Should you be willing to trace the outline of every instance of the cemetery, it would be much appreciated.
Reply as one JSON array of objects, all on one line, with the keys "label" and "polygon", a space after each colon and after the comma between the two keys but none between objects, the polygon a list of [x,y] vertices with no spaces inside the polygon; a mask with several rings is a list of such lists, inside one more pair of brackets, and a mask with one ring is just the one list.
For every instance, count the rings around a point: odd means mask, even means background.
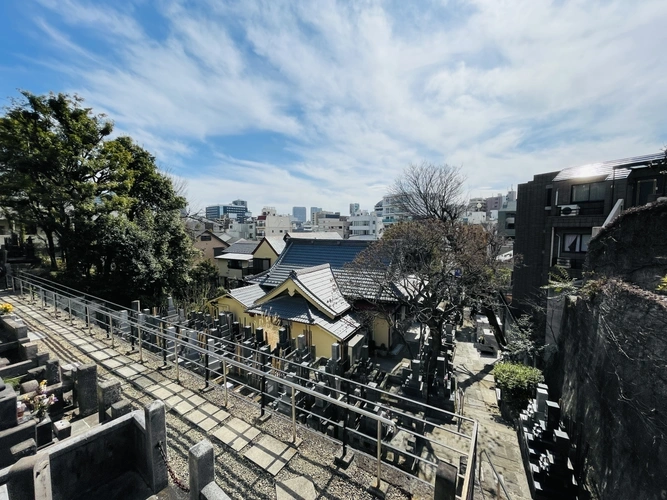
[{"label": "cemetery", "polygon": [[519,420],[519,439],[526,469],[529,485],[533,498],[537,500],[553,498],[559,498],[565,500],[577,498],[577,483],[571,458],[575,455],[569,436],[561,423],[561,410],[558,402],[548,400],[548,387],[544,384],[539,384],[536,390],[535,398],[530,400],[527,409],[521,412]]},{"label": "cemetery", "polygon": [[[262,419],[275,417],[290,420],[343,444],[338,461],[345,468],[357,453],[391,466],[421,481],[433,484],[439,462],[445,460],[461,470],[461,479],[465,477],[471,443],[469,436],[475,426],[473,421],[454,413],[455,382],[448,370],[451,366],[451,350],[444,343],[454,344],[454,325],[448,325],[435,373],[437,392],[426,395],[424,381],[426,376],[421,360],[370,358],[364,335],[357,335],[348,342],[345,350],[338,342],[331,345],[330,356],[315,356],[315,349],[308,346],[306,335],[302,334],[292,339],[286,327],[277,327],[275,332],[267,332],[261,327],[239,324],[231,313],[220,313],[216,316],[201,312],[189,313],[175,309],[171,300],[164,310],[141,309],[139,301],[135,301],[131,310],[115,310],[90,297],[71,295],[22,282],[16,284],[17,291],[45,309],[57,311],[63,319],[78,318],[90,329],[102,330],[113,345],[114,338],[124,340],[140,358],[151,356],[176,369],[177,381],[179,369],[199,374],[206,388],[220,387],[227,396],[248,398],[259,406]],[[101,422],[131,408],[118,401],[118,384],[111,380],[92,383],[95,395],[93,411]],[[65,401],[72,407],[82,407],[82,402],[66,398],[80,395],[75,389],[81,367],[60,369]],[[271,336],[278,340],[273,347],[267,342]]]}]

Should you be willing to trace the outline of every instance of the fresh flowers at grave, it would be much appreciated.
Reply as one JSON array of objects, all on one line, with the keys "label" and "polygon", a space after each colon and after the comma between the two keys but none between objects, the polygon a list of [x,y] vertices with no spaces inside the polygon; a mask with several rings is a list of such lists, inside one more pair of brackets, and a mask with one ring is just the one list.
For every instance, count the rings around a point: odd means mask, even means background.
[{"label": "fresh flowers at grave", "polygon": [[41,420],[46,414],[48,410],[57,400],[56,396],[54,394],[48,395],[45,393],[46,385],[47,385],[46,380],[40,381],[40,383],[33,397],[26,397],[24,400],[34,416]]}]

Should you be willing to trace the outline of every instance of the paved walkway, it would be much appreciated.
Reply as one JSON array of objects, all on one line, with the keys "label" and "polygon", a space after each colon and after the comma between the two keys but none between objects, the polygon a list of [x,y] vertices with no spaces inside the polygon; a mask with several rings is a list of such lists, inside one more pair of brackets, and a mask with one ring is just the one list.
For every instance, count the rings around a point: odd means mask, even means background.
[{"label": "paved walkway", "polygon": [[56,321],[47,313],[39,308],[25,307],[24,302],[12,301],[26,320],[36,322],[56,333],[114,375],[130,383],[153,398],[162,400],[168,409],[199,428],[200,432],[216,439],[238,452],[247,447],[243,455],[254,463],[274,476],[283,468],[296,453],[295,448],[265,434],[255,443],[256,438],[261,434],[260,430],[242,420],[235,418],[228,420],[229,414],[211,403],[196,393],[171,380],[166,380],[162,374],[121,353],[120,343],[115,350],[102,340],[96,340],[80,329],[70,328],[61,320],[68,317],[66,313],[59,313],[61,321]]},{"label": "paved walkway", "polygon": [[[14,296],[2,293],[3,299],[13,304],[20,315],[33,324],[42,326],[47,335],[37,335],[36,340],[48,343],[53,333],[115,376],[153,398],[163,400],[169,411],[190,425],[213,442],[226,447],[260,468],[276,481],[276,495],[283,497],[294,487],[289,479],[298,466],[291,466],[287,475],[279,473],[295,458],[301,455],[298,448],[278,439],[210,402],[202,394],[187,389],[166,377],[163,371],[149,367],[150,363],[140,363],[136,352],[127,352],[127,344],[117,342],[114,350],[103,334],[89,335],[84,329],[70,326],[67,314],[60,312],[58,320],[53,317],[53,311],[31,306]],[[495,358],[481,356],[464,334],[458,339],[455,366],[459,386],[466,389],[464,415],[480,421],[478,451],[486,450],[503,478],[513,500],[530,499],[515,430],[501,419],[496,403],[493,378],[490,374]],[[485,460],[482,466],[481,490],[477,491],[476,498],[505,498],[503,494],[496,495],[496,480]],[[76,357],[68,349],[51,342],[50,348],[62,363],[74,362]],[[389,497],[401,498],[404,492],[394,491]],[[338,498],[336,494],[324,493],[324,498]],[[369,497],[362,489],[356,498]],[[345,479],[335,479],[337,472],[326,484]],[[310,457],[304,456],[298,460],[312,461]],[[304,498],[311,497],[309,489]]]},{"label": "paved walkway", "polygon": [[[168,410],[168,431],[171,446],[179,447],[178,452],[171,457],[187,469],[187,450],[193,443],[191,437],[198,436],[206,437],[214,443],[216,450],[216,474],[220,485],[233,498],[248,500],[291,496],[297,498],[373,498],[366,488],[373,483],[373,475],[367,468],[354,463],[345,471],[334,466],[334,457],[339,447],[331,444],[325,439],[297,440],[296,447],[286,438],[284,419],[275,417],[262,424],[255,421],[258,412],[254,407],[250,413],[245,409],[239,415],[238,410],[248,405],[236,399],[228,408],[211,402],[221,398],[222,390],[204,393],[190,390],[175,382],[175,367],[165,370],[159,369],[160,361],[144,350],[144,362],[140,363],[138,351],[130,352],[129,343],[116,341],[114,349],[104,331],[93,329],[93,335],[89,334],[81,321],[75,319],[70,325],[68,314],[61,311],[55,316],[52,308],[44,309],[7,292],[0,292],[0,301],[13,304],[17,314],[28,323],[31,339],[43,344],[62,363],[97,363],[103,377],[111,375],[123,381],[123,393],[127,385],[142,396],[141,400],[130,397],[134,408],[140,407],[145,398],[163,399]],[[420,493],[410,494],[404,490],[389,485],[388,499],[428,498]],[[193,430],[181,435],[177,427],[169,428],[171,419],[179,420]],[[97,422],[77,421],[80,432]],[[181,370],[181,379],[190,378],[185,370]],[[267,487],[267,483],[272,484],[271,491]]]},{"label": "paved walkway", "polygon": [[[479,422],[478,447],[478,462],[481,458],[483,449],[489,454],[496,470],[503,478],[512,500],[531,499],[530,493],[522,461],[517,434],[513,427],[503,420],[496,402],[494,381],[491,371],[497,360],[496,356],[481,355],[469,340],[472,328],[466,328],[457,335],[457,344],[454,362],[458,385],[465,390],[464,415],[475,419]],[[498,490],[495,476],[485,457],[482,461],[481,488],[475,498],[506,498],[502,490]]]}]

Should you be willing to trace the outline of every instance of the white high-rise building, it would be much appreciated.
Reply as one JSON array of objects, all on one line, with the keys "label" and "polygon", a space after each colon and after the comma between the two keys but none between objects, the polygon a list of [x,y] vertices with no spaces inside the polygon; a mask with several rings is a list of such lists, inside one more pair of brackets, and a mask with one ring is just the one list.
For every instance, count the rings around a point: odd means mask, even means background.
[{"label": "white high-rise building", "polygon": [[363,211],[358,211],[357,215],[353,215],[348,218],[350,225],[350,239],[358,239],[375,240],[381,238],[384,231],[384,225],[381,217],[380,217],[373,212],[372,214],[365,210]]}]

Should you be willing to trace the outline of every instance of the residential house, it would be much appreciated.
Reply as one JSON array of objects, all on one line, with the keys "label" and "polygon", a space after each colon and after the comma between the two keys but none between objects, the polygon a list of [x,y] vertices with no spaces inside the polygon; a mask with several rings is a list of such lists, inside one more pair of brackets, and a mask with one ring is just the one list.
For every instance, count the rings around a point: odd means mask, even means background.
[{"label": "residential house", "polygon": [[215,259],[221,280],[222,286],[228,289],[235,288],[242,285],[246,277],[253,274],[253,253],[259,244],[257,241],[242,240],[237,241],[224,250]]},{"label": "residential house", "polygon": [[246,280],[252,284],[232,291],[212,303],[220,311],[231,311],[242,324],[259,324],[258,316],[267,315],[278,318],[282,325],[288,327],[292,338],[305,333],[310,346],[316,346],[316,353],[320,356],[329,356],[332,343],[337,342],[343,345],[342,353],[346,351],[345,345],[355,334],[362,333],[377,345],[390,349],[394,343],[386,316],[390,314],[398,314],[398,304],[391,295],[380,291],[372,279],[360,278],[358,274],[346,267],[358,254],[369,246],[369,241],[286,238],[286,245],[275,264],[267,271]]},{"label": "residential house", "polygon": [[231,245],[224,239],[223,233],[216,233],[210,230],[205,230],[195,236],[193,246],[202,252],[202,257],[204,260],[208,260],[215,265],[215,260],[213,260]]},{"label": "residential house", "polygon": [[253,252],[253,274],[258,274],[268,270],[276,261],[284,249],[286,244],[284,236],[268,236],[263,238]]},{"label": "residential house", "polygon": [[513,279],[513,305],[525,309],[527,304],[541,295],[540,289],[548,283],[550,271],[557,265],[564,267],[572,278],[581,278],[588,245],[598,228],[610,222],[621,210],[655,201],[657,197],[665,195],[667,170],[664,153],[655,154],[577,166],[534,176],[532,181],[519,185],[517,196],[514,254],[521,256],[514,268]]}]

